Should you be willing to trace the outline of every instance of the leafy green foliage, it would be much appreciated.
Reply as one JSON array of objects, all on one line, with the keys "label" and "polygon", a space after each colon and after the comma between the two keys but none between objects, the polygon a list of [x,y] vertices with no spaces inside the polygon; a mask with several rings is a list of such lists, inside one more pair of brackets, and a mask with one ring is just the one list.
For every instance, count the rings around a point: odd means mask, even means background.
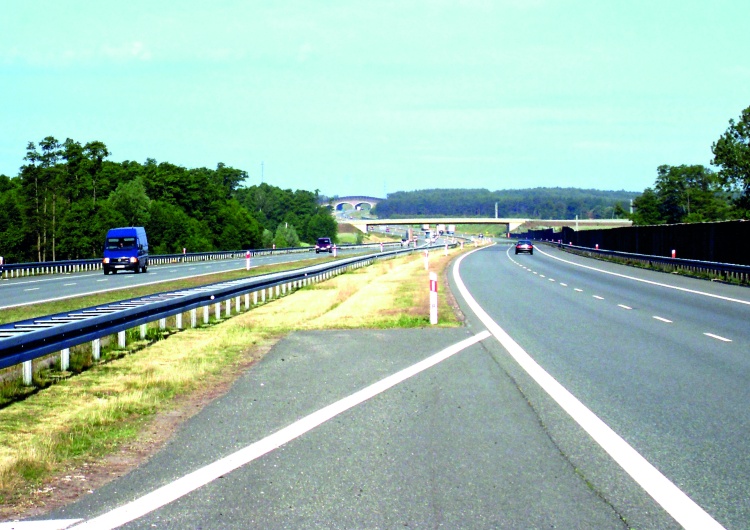
[{"label": "leafy green foliage", "polygon": [[701,165],[681,166],[662,165],[657,170],[657,177],[653,188],[648,188],[633,202],[634,212],[632,219],[635,225],[669,224],[728,220],[731,216],[731,209],[726,192],[717,174]]},{"label": "leafy green foliage", "polygon": [[485,189],[436,189],[388,194],[387,200],[379,202],[373,211],[376,215],[386,218],[421,216],[443,216],[494,217],[496,204],[498,217],[560,219],[589,218],[614,218],[616,203],[627,203],[638,194],[633,192],[619,191],[586,190],[571,188],[537,188],[533,189],[503,190],[491,192]]},{"label": "leafy green foliage", "polygon": [[[320,206],[318,192],[285,190],[266,184],[246,188],[242,186],[248,177],[245,171],[218,163],[216,169],[201,168],[189,169],[174,164],[148,159],[143,164],[131,161],[118,163],[107,160],[111,153],[103,142],[94,141],[83,144],[71,139],[61,142],[50,136],[37,143],[29,142],[19,175],[15,179],[0,175],[0,254],[9,262],[94,258],[100,256],[105,232],[115,226],[145,226],[149,235],[149,242],[153,253],[180,253],[184,247],[189,252],[270,247],[275,240],[286,242],[282,246],[296,246],[302,241],[311,243],[322,234],[335,238],[337,225],[326,208]],[[293,229],[278,232],[278,227],[283,223]]]},{"label": "leafy green foliage", "polygon": [[738,123],[730,118],[728,130],[711,146],[714,157],[712,163],[720,167],[719,178],[722,184],[732,192],[734,205],[737,211],[737,216],[746,218],[750,217],[750,106],[742,112]]}]

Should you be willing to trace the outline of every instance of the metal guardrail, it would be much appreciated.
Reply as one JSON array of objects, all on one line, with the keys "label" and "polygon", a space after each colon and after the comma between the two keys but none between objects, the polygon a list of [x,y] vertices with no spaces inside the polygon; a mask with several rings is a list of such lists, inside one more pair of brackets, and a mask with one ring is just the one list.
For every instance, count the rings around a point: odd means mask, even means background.
[{"label": "metal guardrail", "polygon": [[[240,297],[244,295],[246,309],[250,308],[250,293],[256,305],[258,293],[265,302],[266,290],[272,298],[275,289],[276,296],[313,283],[326,279],[350,269],[368,265],[377,259],[391,258],[401,254],[423,251],[425,247],[412,247],[371,255],[340,259],[331,263],[320,264],[280,273],[275,273],[213,284],[190,289],[167,292],[11,323],[0,325],[0,369],[24,363],[24,381],[30,385],[32,368],[31,361],[56,352],[61,352],[61,368],[67,370],[67,356],[71,347],[91,341],[94,360],[99,358],[100,338],[118,333],[118,342],[121,347],[125,347],[125,331],[141,326],[141,337],[145,338],[146,324],[160,320],[160,328],[167,317],[178,316],[177,327],[182,328],[182,314],[190,312],[191,327],[196,327],[197,309],[204,308],[204,323],[209,321],[210,305],[215,306],[216,317],[220,319],[222,302],[227,316],[231,311],[231,300],[235,299],[236,311],[240,311]],[[442,249],[444,245],[435,245],[432,249]]]},{"label": "metal guardrail", "polygon": [[[70,260],[43,262],[14,263],[0,265],[0,278],[6,279],[17,277],[70,273],[100,270],[102,266],[102,258]],[[290,247],[288,248],[280,248],[201,252],[195,253],[156,255],[149,255],[149,266],[186,262],[211,261],[216,260],[244,258],[249,251],[253,257],[277,254],[305,253],[314,251],[315,247]],[[340,249],[357,248],[372,248],[380,245],[378,244],[356,245],[352,244],[336,246]],[[398,243],[385,243],[386,246],[398,245]]]},{"label": "metal guardrail", "polygon": [[617,258],[642,264],[646,266],[660,265],[669,270],[683,270],[694,273],[701,273],[739,282],[750,283],[750,266],[706,261],[638,254],[576,246],[552,240],[543,240],[544,243],[555,245],[561,248],[581,255]]}]

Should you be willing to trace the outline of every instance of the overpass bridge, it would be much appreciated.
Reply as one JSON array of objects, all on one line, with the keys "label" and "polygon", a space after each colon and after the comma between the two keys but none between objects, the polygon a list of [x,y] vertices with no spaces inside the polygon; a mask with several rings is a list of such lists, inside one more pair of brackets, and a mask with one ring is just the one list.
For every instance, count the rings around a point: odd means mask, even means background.
[{"label": "overpass bridge", "polygon": [[452,224],[457,225],[462,224],[485,225],[507,225],[507,232],[513,232],[522,227],[525,229],[561,227],[565,226],[578,228],[582,227],[597,228],[610,228],[631,226],[632,220],[612,219],[553,220],[512,218],[478,218],[456,217],[427,217],[423,218],[389,219],[359,219],[348,222],[361,231],[366,233],[369,226],[388,225],[417,225],[428,224],[432,225],[441,224]]}]

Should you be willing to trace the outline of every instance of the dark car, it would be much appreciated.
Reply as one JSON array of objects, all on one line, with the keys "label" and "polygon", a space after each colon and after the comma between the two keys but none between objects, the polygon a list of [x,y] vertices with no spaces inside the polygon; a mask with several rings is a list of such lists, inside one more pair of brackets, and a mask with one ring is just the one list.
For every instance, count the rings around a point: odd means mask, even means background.
[{"label": "dark car", "polygon": [[527,253],[533,256],[533,251],[534,247],[532,242],[528,240],[519,240],[515,247],[515,254],[523,253]]},{"label": "dark car", "polygon": [[315,246],[315,250],[316,254],[320,252],[326,252],[333,253],[333,243],[329,237],[321,237],[323,238],[318,238]]}]

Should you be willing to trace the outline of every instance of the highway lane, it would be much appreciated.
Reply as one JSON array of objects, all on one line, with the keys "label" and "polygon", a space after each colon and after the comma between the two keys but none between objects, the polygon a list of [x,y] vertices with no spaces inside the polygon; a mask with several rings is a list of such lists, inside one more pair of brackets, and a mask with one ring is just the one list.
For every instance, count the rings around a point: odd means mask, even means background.
[{"label": "highway lane", "polygon": [[[462,278],[479,303],[502,328],[548,372],[684,492],[727,528],[746,528],[750,520],[750,461],[747,457],[750,411],[747,406],[750,394],[750,293],[749,289],[626,267],[574,256],[542,245],[533,256],[514,256],[508,248],[494,247],[474,254],[462,265]],[[579,450],[583,437],[562,428],[556,441],[593,484],[623,514],[629,513],[595,465],[588,463],[590,453]],[[513,373],[539,410],[549,406],[515,365],[503,355],[500,362]]]},{"label": "highway lane", "polygon": [[[51,300],[70,298],[87,294],[116,290],[124,290],[123,299],[128,297],[127,290],[133,287],[166,282],[178,279],[245,269],[247,261],[243,258],[202,262],[177,263],[149,267],[147,273],[137,274],[129,272],[108,275],[104,275],[101,271],[16,278],[0,281],[0,309]],[[280,254],[264,256],[255,256],[251,258],[251,269],[262,266],[330,256],[330,254],[317,254],[311,253]],[[362,252],[362,249],[352,250],[338,250],[339,256],[351,255],[355,252]]]}]

